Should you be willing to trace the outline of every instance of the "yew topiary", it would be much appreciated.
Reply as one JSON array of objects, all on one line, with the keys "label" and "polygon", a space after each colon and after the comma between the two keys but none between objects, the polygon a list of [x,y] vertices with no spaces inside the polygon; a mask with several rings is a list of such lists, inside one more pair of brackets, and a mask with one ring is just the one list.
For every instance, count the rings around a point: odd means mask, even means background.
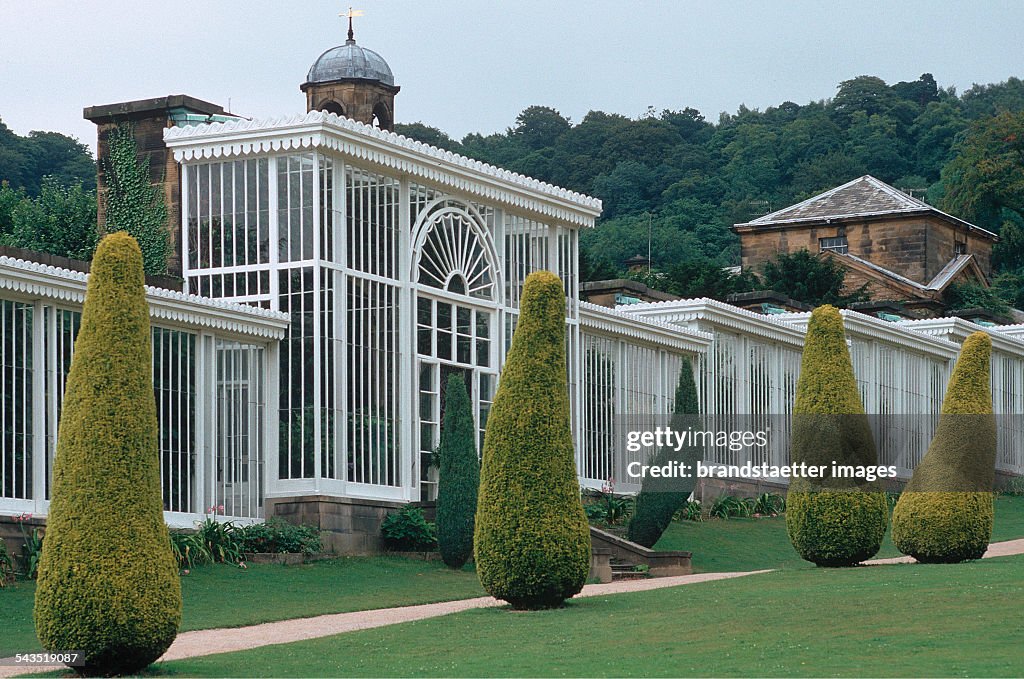
[{"label": "yew topiary", "polygon": [[487,592],[521,610],[554,607],[581,591],[588,575],[590,556],[589,530],[579,494],[570,421],[565,352],[565,299],[562,282],[552,272],[533,272],[525,281],[519,319],[486,427],[475,535],[475,560],[480,581]]},{"label": "yew topiary", "polygon": [[990,377],[991,340],[985,332],[976,332],[965,340],[948,386],[935,435],[928,450],[899,499],[893,513],[893,542],[899,550],[921,562],[953,563],[980,558],[986,550],[990,540],[994,521],[993,490],[996,455],[996,425],[992,407]]},{"label": "yew topiary", "polygon": [[[695,475],[683,478],[644,477],[640,492],[636,497],[635,508],[628,526],[627,536],[629,540],[647,547],[653,547],[670,523],[674,514],[690,496],[696,483]],[[673,428],[677,431],[685,431],[687,422],[699,413],[698,398],[691,361],[686,357],[682,362],[675,395]],[[672,462],[682,462],[692,469],[701,456],[697,447],[684,448],[679,451],[666,447],[655,456],[652,465],[662,466]]]},{"label": "yew topiary", "polygon": [[162,508],[156,414],[151,369],[151,342],[149,312],[144,293],[142,259],[136,240],[121,231],[103,238],[94,256],[59,427],[51,502],[40,564],[34,611],[36,631],[43,647],[51,651],[76,650],[84,652],[86,666],[75,669],[84,674],[105,675],[135,673],[160,657],[175,639],[181,615],[180,583]]},{"label": "yew topiary", "polygon": [[444,418],[439,453],[440,460],[437,504],[436,509],[436,527],[438,547],[443,561],[452,568],[461,568],[472,555],[473,547],[474,518],[477,506],[480,472],[475,443],[476,432],[470,399],[464,381],[460,375],[451,374],[446,389]]},{"label": "yew topiary", "polygon": [[[823,466],[830,472],[832,465],[877,466],[877,453],[868,421],[862,405],[848,350],[841,315],[835,307],[825,305],[813,310],[806,335],[794,407],[791,446],[791,463]],[[786,523],[791,542],[802,558],[820,566],[850,566],[874,556],[879,550],[888,522],[888,507],[885,495],[876,485],[861,478],[832,478],[827,472],[824,478],[797,478],[791,482],[787,498]]]}]

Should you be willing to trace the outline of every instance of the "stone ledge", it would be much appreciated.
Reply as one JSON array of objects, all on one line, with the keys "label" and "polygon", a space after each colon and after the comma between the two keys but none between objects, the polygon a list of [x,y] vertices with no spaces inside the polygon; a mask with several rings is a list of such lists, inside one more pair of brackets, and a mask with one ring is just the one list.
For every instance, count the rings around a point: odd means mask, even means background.
[{"label": "stone ledge", "polygon": [[681,575],[687,575],[692,573],[691,552],[681,551],[669,551],[659,552],[642,546],[610,533],[591,526],[590,530],[592,553],[597,549],[607,549],[610,553],[610,557],[636,565],[647,565],[650,577],[659,577]]}]

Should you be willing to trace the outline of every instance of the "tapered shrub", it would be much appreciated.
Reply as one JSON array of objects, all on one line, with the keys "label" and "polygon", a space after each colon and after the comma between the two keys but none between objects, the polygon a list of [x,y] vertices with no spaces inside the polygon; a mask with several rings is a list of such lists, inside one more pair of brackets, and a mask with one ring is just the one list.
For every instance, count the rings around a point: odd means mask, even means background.
[{"label": "tapered shrub", "polygon": [[554,607],[581,591],[589,571],[590,549],[589,529],[579,495],[570,422],[565,353],[565,297],[562,283],[556,275],[545,271],[530,273],[524,285],[519,318],[486,428],[475,533],[475,560],[480,581],[487,592],[519,609]]},{"label": "tapered shrub", "polygon": [[[636,498],[634,511],[628,526],[627,536],[629,540],[650,548],[658,541],[676,513],[692,492],[696,482],[695,475],[681,478],[644,477],[640,491]],[[678,380],[673,411],[673,430],[682,431],[687,429],[687,423],[696,424],[695,417],[699,412],[697,391],[691,361],[684,358]],[[660,450],[651,462],[655,466],[662,466],[674,462],[682,462],[692,468],[701,457],[699,447],[689,446],[678,451],[667,447]]]},{"label": "tapered shrub", "polygon": [[476,431],[469,397],[464,381],[460,375],[451,374],[446,387],[445,407],[439,452],[440,459],[437,503],[436,508],[436,527],[438,548],[443,561],[452,568],[461,568],[472,555],[474,525],[480,477],[480,467],[475,444]]},{"label": "tapered shrub", "polygon": [[929,448],[898,501],[893,513],[893,542],[900,551],[922,562],[951,563],[980,558],[986,550],[991,537],[994,517],[993,494],[996,454],[996,426],[992,407],[990,377],[991,340],[985,332],[976,332],[965,340],[947,389],[937,429]]},{"label": "tapered shrub", "polygon": [[848,350],[841,315],[835,307],[825,305],[813,310],[806,336],[794,406],[791,445],[791,463],[826,467],[824,478],[797,478],[792,480],[786,502],[786,523],[791,542],[802,558],[820,566],[850,566],[874,556],[879,550],[888,522],[888,507],[885,495],[876,484],[867,482],[862,478],[835,478],[830,475],[832,465],[877,466],[877,452],[860,397]]},{"label": "tapered shrub", "polygon": [[86,666],[75,669],[86,674],[104,675],[134,673],[158,659],[174,640],[180,620],[182,604],[178,572],[162,510],[156,412],[152,379],[149,313],[144,293],[142,259],[136,240],[121,231],[103,238],[94,257],[78,336],[67,384],[58,436],[51,501],[35,597],[34,620],[39,640],[47,650],[78,650],[84,652]]}]

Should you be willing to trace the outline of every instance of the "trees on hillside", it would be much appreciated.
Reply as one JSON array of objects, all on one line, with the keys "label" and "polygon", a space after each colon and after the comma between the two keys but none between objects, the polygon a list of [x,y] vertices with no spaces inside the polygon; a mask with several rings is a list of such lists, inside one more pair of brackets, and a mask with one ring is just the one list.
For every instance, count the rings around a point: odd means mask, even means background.
[{"label": "trees on hillside", "polygon": [[[601,198],[606,208],[596,231],[585,234],[582,244],[590,261],[606,260],[621,270],[623,261],[638,252],[646,253],[647,215],[653,216],[654,268],[663,271],[684,261],[705,260],[732,266],[738,255],[736,240],[729,227],[869,173],[900,188],[929,190],[928,196],[941,196],[949,171],[940,177],[944,167],[959,156],[953,142],[975,121],[987,119],[999,111],[1024,112],[1024,85],[1016,77],[999,84],[975,86],[958,97],[953,89],[942,89],[928,72],[916,79],[889,84],[868,74],[841,82],[833,99],[801,104],[787,102],[761,110],[743,107],[711,124],[695,109],[649,111],[635,118],[593,110],[576,123],[549,107],[532,106],[524,110],[506,132],[487,135],[472,134],[461,140],[461,153]],[[436,129],[402,130],[429,143],[447,144]],[[1004,193],[1015,191],[1008,183]]]},{"label": "trees on hillside", "polygon": [[14,190],[7,184],[0,185],[0,244],[42,251],[79,260],[90,260],[99,238],[96,220],[97,216],[95,191],[83,189],[82,184],[63,185],[54,177],[44,177],[38,197],[29,196],[24,189]]}]

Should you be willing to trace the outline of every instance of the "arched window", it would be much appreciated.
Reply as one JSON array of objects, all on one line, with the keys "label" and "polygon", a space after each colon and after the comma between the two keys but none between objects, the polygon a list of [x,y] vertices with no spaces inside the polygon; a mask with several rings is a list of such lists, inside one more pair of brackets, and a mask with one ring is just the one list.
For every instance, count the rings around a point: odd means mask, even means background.
[{"label": "arched window", "polygon": [[332,113],[344,117],[345,113],[344,108],[338,102],[332,101],[322,103],[320,109],[329,113]]},{"label": "arched window", "polygon": [[485,241],[480,236],[471,216],[461,210],[445,209],[436,213],[420,248],[417,281],[423,285],[486,300],[494,300],[494,279]]},{"label": "arched window", "polygon": [[391,131],[393,127],[392,115],[386,104],[382,102],[378,102],[373,109],[373,126],[386,130]]}]

